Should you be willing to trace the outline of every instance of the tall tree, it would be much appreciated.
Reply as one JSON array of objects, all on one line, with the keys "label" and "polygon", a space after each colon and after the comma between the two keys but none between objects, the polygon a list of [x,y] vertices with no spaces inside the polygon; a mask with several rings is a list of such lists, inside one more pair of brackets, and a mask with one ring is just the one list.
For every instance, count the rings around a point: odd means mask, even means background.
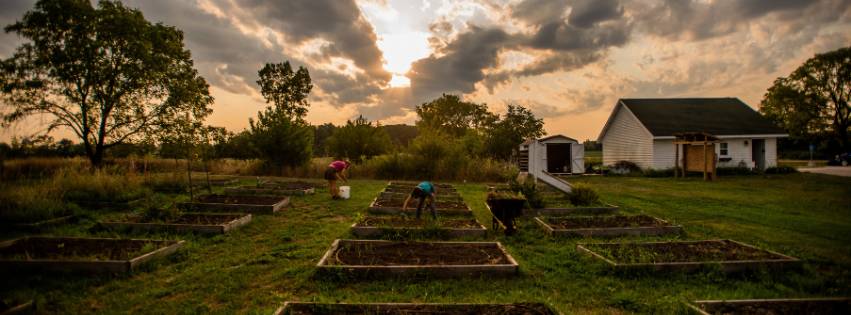
[{"label": "tall tree", "polygon": [[849,127],[851,127],[851,106],[848,99],[851,94],[851,46],[830,52],[817,55],[807,61],[786,78],[778,78],[766,94],[761,104],[760,112],[787,129],[793,136],[811,139],[821,134],[830,135],[840,143],[843,151],[851,151],[851,139],[849,139]]},{"label": "tall tree", "polygon": [[281,63],[267,63],[258,73],[260,78],[257,82],[267,103],[273,103],[275,107],[289,116],[302,120],[307,113],[309,105],[307,99],[313,86],[307,69],[303,67],[299,67],[298,71],[293,71],[289,61]]},{"label": "tall tree", "polygon": [[328,140],[328,148],[330,153],[337,157],[343,157],[348,158],[356,163],[360,163],[363,159],[386,153],[391,145],[391,141],[389,136],[385,130],[378,125],[374,125],[362,116],[360,116],[353,121],[347,121],[346,125],[336,129],[333,134]]},{"label": "tall tree", "polygon": [[416,112],[420,118],[416,125],[421,128],[442,132],[452,136],[460,137],[464,135],[468,129],[480,129],[488,126],[496,120],[496,116],[489,112],[486,104],[479,104],[462,101],[458,95],[444,94],[439,98],[416,107]]},{"label": "tall tree", "polygon": [[525,140],[531,138],[539,138],[545,134],[543,127],[543,120],[535,117],[531,111],[519,105],[514,105],[508,104],[506,113],[501,119],[494,123],[487,133],[484,146],[485,153],[497,159],[508,160],[519,149],[519,145]]},{"label": "tall tree", "polygon": [[5,28],[6,32],[14,32],[28,41],[0,65],[0,83],[3,99],[10,109],[2,115],[6,125],[36,114],[45,114],[51,118],[46,132],[66,126],[81,139],[87,155],[94,166],[101,165],[105,150],[122,143],[139,139],[170,128],[175,118],[189,113],[202,118],[210,113],[209,106],[212,102],[207,82],[195,71],[189,50],[184,49],[182,32],[173,27],[148,22],[138,10],[124,7],[120,2],[104,0],[95,9],[88,0],[40,0],[20,21]]},{"label": "tall tree", "polygon": [[306,163],[312,156],[314,136],[314,130],[304,119],[309,106],[307,99],[312,88],[309,72],[303,67],[299,67],[298,71],[294,72],[288,61],[277,64],[267,63],[258,73],[260,78],[257,82],[268,104],[273,102],[273,106],[269,106],[262,112],[258,112],[257,120],[249,119],[252,144],[263,157],[266,162],[282,169],[288,166],[296,166]]}]

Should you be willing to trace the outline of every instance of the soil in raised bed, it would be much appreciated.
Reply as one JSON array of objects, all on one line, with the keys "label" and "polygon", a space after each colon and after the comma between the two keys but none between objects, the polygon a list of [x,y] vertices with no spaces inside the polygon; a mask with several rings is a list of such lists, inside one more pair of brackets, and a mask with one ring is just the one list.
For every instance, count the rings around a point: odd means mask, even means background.
[{"label": "soil in raised bed", "polygon": [[436,315],[471,315],[475,314],[488,315],[551,315],[555,314],[550,308],[542,304],[525,303],[505,305],[368,305],[346,304],[308,304],[292,305],[285,314],[296,315],[356,315],[360,314],[391,315],[429,314]]},{"label": "soil in raised bed", "polygon": [[[442,200],[438,199],[435,204],[435,208],[440,209],[468,209],[465,203],[461,201]],[[405,199],[397,199],[377,199],[374,205],[380,207],[403,207]],[[418,204],[418,200],[412,200],[408,205],[409,208],[417,209],[416,208]]]},{"label": "soil in raised bed", "polygon": [[47,259],[62,260],[128,260],[163,247],[165,242],[160,242],[133,240],[106,240],[30,238],[19,241],[5,248],[0,248],[0,259],[23,260]]},{"label": "soil in raised bed", "polygon": [[656,227],[670,225],[653,217],[645,215],[636,215],[634,216],[596,216],[574,217],[550,217],[545,220],[553,229],[571,229],[594,228],[615,228],[638,227]]},{"label": "soil in raised bed", "polygon": [[783,259],[783,258],[767,251],[757,249],[726,241],[702,241],[700,242],[680,242],[658,243],[589,244],[583,245],[587,249],[591,250],[618,263],[657,263],[680,262],[700,262],[754,260]]},{"label": "soil in raised bed", "polygon": [[335,265],[359,265],[376,266],[399,265],[486,265],[509,264],[510,262],[501,250],[496,246],[486,246],[450,243],[418,243],[392,242],[388,243],[367,244],[363,243],[341,243],[340,247],[332,254],[328,264]]},{"label": "soil in raised bed", "polygon": [[219,215],[197,214],[181,214],[179,217],[162,220],[145,218],[141,216],[129,216],[120,221],[135,223],[152,223],[175,224],[204,225],[219,225],[229,223],[242,217],[245,215],[237,214],[232,215],[226,214]]},{"label": "soil in raised bed", "polygon": [[197,197],[194,202],[203,203],[237,204],[266,205],[273,205],[282,201],[283,197],[265,196],[241,195],[215,195],[205,195]]},{"label": "soil in raised bed", "polygon": [[481,228],[480,224],[474,219],[441,219],[437,221],[429,220],[417,220],[412,218],[398,217],[366,217],[358,223],[358,226],[381,227],[393,227],[416,228],[432,227],[443,228],[459,228],[464,229],[477,228]]},{"label": "soil in raised bed", "polygon": [[[278,182],[272,181],[274,182],[267,182],[260,185],[261,188],[269,188],[291,190],[303,190],[315,188],[315,185],[307,182],[299,181]],[[251,188],[251,186],[246,186],[247,188]]]},{"label": "soil in raised bed", "polygon": [[802,314],[806,315],[835,314],[851,314],[851,299],[847,300],[826,300],[818,301],[808,300],[775,302],[777,301],[758,301],[743,303],[716,303],[701,305],[704,310],[712,314],[773,314],[780,315],[784,314],[795,315]]}]

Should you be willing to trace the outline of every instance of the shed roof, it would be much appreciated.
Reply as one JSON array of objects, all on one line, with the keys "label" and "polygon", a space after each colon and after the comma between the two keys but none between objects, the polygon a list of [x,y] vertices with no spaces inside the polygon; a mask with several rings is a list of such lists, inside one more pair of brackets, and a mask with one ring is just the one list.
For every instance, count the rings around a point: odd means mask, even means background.
[{"label": "shed roof", "polygon": [[718,136],[743,135],[786,135],[785,131],[775,125],[737,98],[657,98],[655,99],[622,99],[618,102],[624,105],[632,112],[654,137],[667,136],[673,136],[677,133],[688,132],[702,132]]},{"label": "shed roof", "polygon": [[559,138],[570,141],[577,142],[578,144],[578,140],[559,134],[555,135],[554,135],[538,139],[539,142],[544,142],[548,140],[558,139]]}]

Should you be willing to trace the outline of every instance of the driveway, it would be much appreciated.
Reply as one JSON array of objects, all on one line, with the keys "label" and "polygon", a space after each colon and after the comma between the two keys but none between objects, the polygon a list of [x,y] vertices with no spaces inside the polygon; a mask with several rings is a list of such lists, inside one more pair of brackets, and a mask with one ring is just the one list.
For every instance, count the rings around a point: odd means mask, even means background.
[{"label": "driveway", "polygon": [[806,168],[799,168],[798,171],[803,172],[815,173],[831,175],[847,177],[851,177],[851,166],[841,167],[843,166],[824,166],[826,167]]}]

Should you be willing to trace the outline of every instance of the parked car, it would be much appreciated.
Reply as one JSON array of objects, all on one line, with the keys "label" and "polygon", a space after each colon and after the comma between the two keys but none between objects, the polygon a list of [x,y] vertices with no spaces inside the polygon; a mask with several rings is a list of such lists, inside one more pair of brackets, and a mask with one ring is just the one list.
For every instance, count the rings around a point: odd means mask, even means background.
[{"label": "parked car", "polygon": [[836,155],[833,159],[829,160],[827,164],[829,165],[836,166],[840,165],[843,166],[848,166],[851,162],[851,153],[843,153]]}]

